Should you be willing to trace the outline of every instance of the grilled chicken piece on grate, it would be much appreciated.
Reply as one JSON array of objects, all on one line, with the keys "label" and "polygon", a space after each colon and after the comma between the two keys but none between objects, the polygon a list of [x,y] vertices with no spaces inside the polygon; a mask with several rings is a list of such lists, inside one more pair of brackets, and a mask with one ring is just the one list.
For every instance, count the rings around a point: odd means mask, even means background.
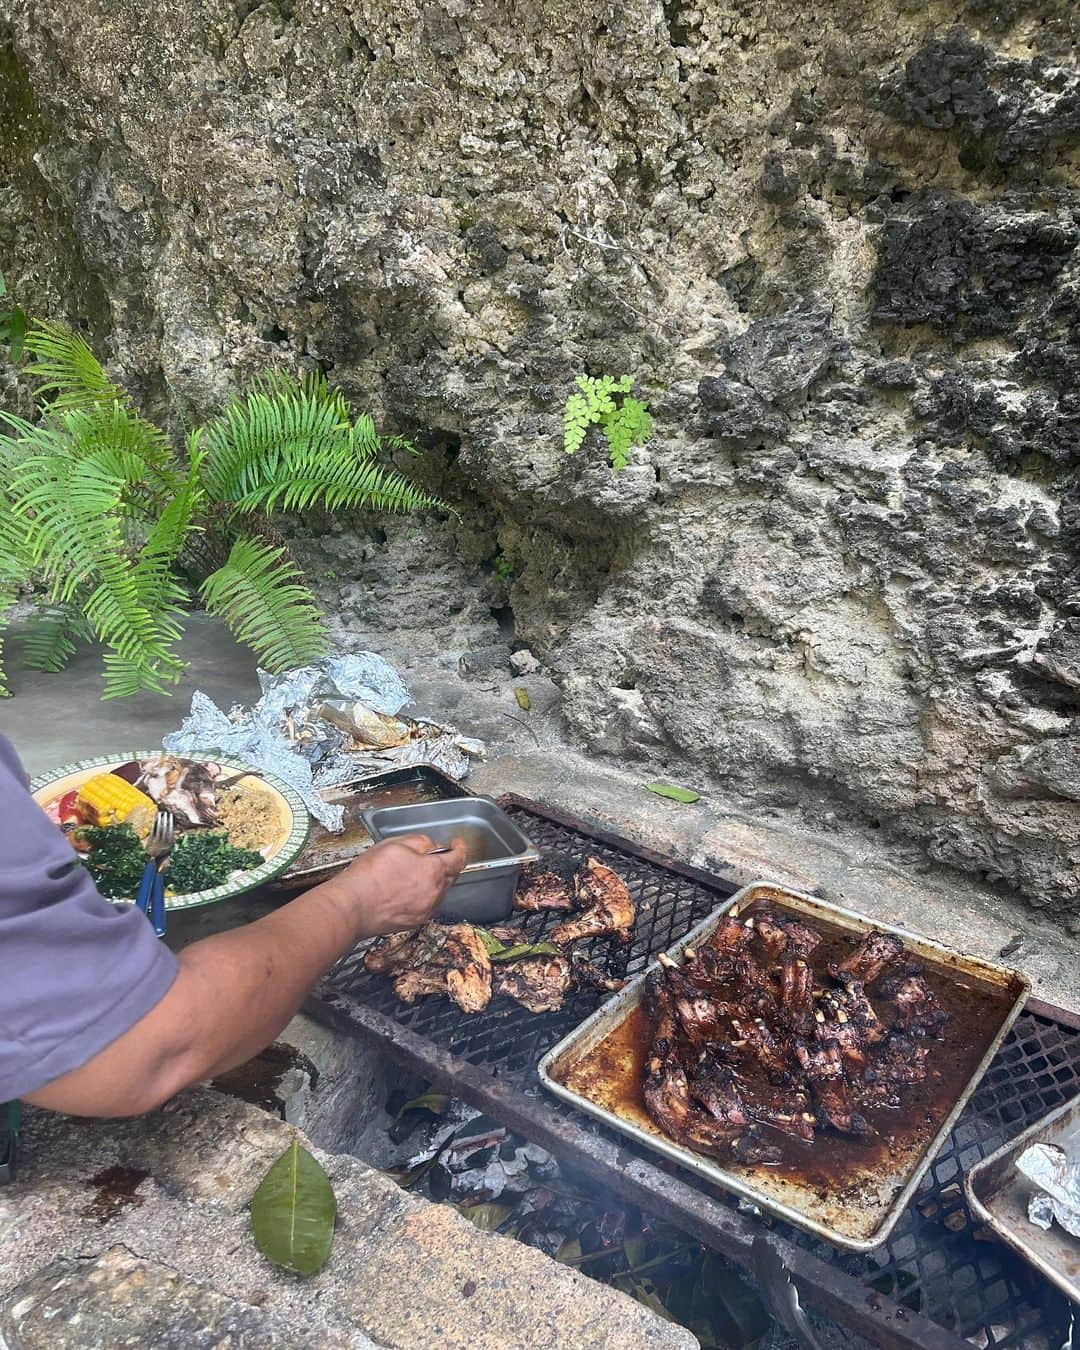
[{"label": "grilled chicken piece on grate", "polygon": [[880,988],[880,994],[891,1002],[895,1010],[897,1025],[915,1036],[936,1036],[949,1018],[920,973],[907,973],[891,977]]},{"label": "grilled chicken piece on grate", "polygon": [[770,961],[778,960],[786,951],[804,959],[809,957],[822,940],[818,933],[794,919],[770,909],[762,909],[754,912],[752,917],[753,927],[766,957]]},{"label": "grilled chicken piece on grate", "polygon": [[490,959],[478,932],[470,924],[442,925],[431,923],[420,931],[406,953],[404,962],[399,962],[394,983],[396,995],[407,1004],[425,995],[447,993],[464,1012],[479,1012],[488,1006],[492,992],[492,969]]},{"label": "grilled chicken piece on grate", "polygon": [[829,973],[842,982],[856,980],[865,985],[873,983],[885,969],[903,955],[903,947],[899,937],[874,930],[867,935],[855,950],[840,963],[829,966]]},{"label": "grilled chicken piece on grate", "polygon": [[400,969],[409,963],[409,951],[416,941],[417,935],[416,930],[405,930],[383,936],[375,940],[367,949],[363,958],[364,967],[372,973],[381,974]]},{"label": "grilled chicken piece on grate", "polygon": [[492,974],[495,993],[510,996],[531,1012],[538,1013],[560,1010],[573,979],[570,961],[563,955],[541,955],[493,965]]},{"label": "grilled chicken piece on grate", "polygon": [[625,885],[616,872],[590,857],[575,882],[577,897],[583,911],[579,916],[556,927],[549,936],[556,945],[563,946],[586,937],[613,936],[625,944],[631,941],[636,909]]},{"label": "grilled chicken piece on grate", "polygon": [[513,902],[514,909],[528,912],[551,911],[570,911],[576,907],[576,899],[571,885],[554,871],[534,865],[528,865],[522,869]]}]

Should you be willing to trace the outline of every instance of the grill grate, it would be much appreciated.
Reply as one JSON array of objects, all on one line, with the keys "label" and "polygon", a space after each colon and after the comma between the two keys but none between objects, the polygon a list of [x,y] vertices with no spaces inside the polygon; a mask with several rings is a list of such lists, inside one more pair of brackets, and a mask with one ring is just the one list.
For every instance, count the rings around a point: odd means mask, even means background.
[{"label": "grill grate", "polygon": [[[987,1349],[1058,1350],[1069,1330],[1068,1301],[1007,1247],[972,1228],[962,1195],[963,1172],[1080,1089],[1080,1032],[1031,1013],[1023,1013],[887,1243],[870,1254],[843,1253],[782,1223],[767,1220],[770,1230],[859,1280],[868,1299],[878,1296],[915,1312],[954,1336]],[[448,1000],[434,997],[409,1006],[398,1003],[388,979],[365,972],[360,953],[353,953],[334,969],[317,992],[312,1007],[358,1005],[376,1010],[440,1050],[488,1071],[528,1099],[542,1094],[535,1068],[543,1054],[609,996],[602,991],[579,991],[558,1013],[535,1015],[507,999],[496,999],[485,1013],[466,1017]],[[578,862],[591,855],[619,871],[639,909],[634,941],[626,948],[600,940],[575,946],[612,977],[634,975],[736,890],[718,879],[669,863],[612,836],[599,834],[544,808],[510,799],[509,812],[546,856],[564,854]],[[606,1133],[602,1127],[543,1093],[545,1107],[572,1122],[581,1135]],[[561,919],[555,914],[526,915],[520,927],[536,942]],[[737,1201],[705,1187],[734,1209]],[[620,1137],[621,1148],[637,1154],[636,1146]],[[655,1156],[642,1150],[639,1155],[655,1165]]]}]

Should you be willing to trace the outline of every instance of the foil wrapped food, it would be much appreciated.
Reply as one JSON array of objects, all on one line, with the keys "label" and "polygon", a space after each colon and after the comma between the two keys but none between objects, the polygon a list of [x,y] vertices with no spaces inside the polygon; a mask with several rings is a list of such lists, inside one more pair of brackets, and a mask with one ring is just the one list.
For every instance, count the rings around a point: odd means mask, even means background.
[{"label": "foil wrapped food", "polygon": [[225,712],[199,690],[192,695],[191,711],[178,730],[163,737],[164,748],[173,754],[202,753],[235,759],[280,777],[299,793],[314,818],[334,834],[342,830],[343,808],[326,803],[320,795],[320,789],[387,768],[429,762],[460,782],[468,775],[471,759],[484,755],[484,743],[429,719],[398,716],[411,697],[395,667],[373,652],[339,655],[277,676],[258,671],[261,697],[250,709],[238,705]]},{"label": "foil wrapped food", "polygon": [[1080,1238],[1080,1161],[1071,1158],[1064,1148],[1048,1143],[1036,1143],[1025,1150],[1017,1159],[1016,1166],[1037,1188],[1029,1203],[1029,1218],[1032,1223],[1048,1231],[1055,1220],[1071,1236]]}]

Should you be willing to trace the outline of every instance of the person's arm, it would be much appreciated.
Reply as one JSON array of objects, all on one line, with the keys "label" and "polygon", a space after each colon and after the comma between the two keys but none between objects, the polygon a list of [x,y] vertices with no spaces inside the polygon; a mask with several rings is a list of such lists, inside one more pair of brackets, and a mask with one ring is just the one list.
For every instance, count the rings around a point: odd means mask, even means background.
[{"label": "person's arm", "polygon": [[26,1095],[27,1102],[76,1115],[105,1116],[135,1115],[153,1109],[185,1087],[214,1076],[252,1057],[282,1030],[318,977],[363,937],[417,927],[427,920],[467,858],[459,843],[450,854],[424,856],[434,845],[424,836],[412,836],[373,847],[341,874],[252,924],[198,941],[178,954],[178,974],[165,996],[141,1019],[82,1066]]}]

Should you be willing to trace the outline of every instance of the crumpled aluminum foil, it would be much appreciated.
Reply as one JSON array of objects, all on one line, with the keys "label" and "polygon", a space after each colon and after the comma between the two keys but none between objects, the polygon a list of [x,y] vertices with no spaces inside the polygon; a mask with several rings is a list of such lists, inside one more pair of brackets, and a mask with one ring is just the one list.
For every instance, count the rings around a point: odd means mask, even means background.
[{"label": "crumpled aluminum foil", "polygon": [[[387,730],[381,741],[400,739],[398,744],[357,748],[357,739],[343,728],[355,724],[363,737],[371,738],[370,728],[387,726],[411,697],[395,668],[374,652],[340,655],[276,676],[258,670],[262,697],[249,709],[236,705],[226,714],[201,691],[193,693],[190,713],[177,731],[163,737],[163,747],[172,754],[201,753],[233,758],[278,776],[297,790],[313,816],[333,834],[343,830],[343,807],[326,804],[318,793],[321,788],[393,767],[429,761],[458,781],[468,776],[471,758],[483,756],[484,743],[426,719],[398,718],[399,732]],[[318,715],[320,707],[335,711],[336,722]]]},{"label": "crumpled aluminum foil", "polygon": [[1054,1220],[1074,1237],[1080,1237],[1080,1163],[1072,1162],[1064,1149],[1053,1144],[1037,1143],[1026,1149],[1016,1161],[1017,1169],[1039,1188],[1029,1203],[1029,1218],[1032,1223],[1047,1231]]}]

